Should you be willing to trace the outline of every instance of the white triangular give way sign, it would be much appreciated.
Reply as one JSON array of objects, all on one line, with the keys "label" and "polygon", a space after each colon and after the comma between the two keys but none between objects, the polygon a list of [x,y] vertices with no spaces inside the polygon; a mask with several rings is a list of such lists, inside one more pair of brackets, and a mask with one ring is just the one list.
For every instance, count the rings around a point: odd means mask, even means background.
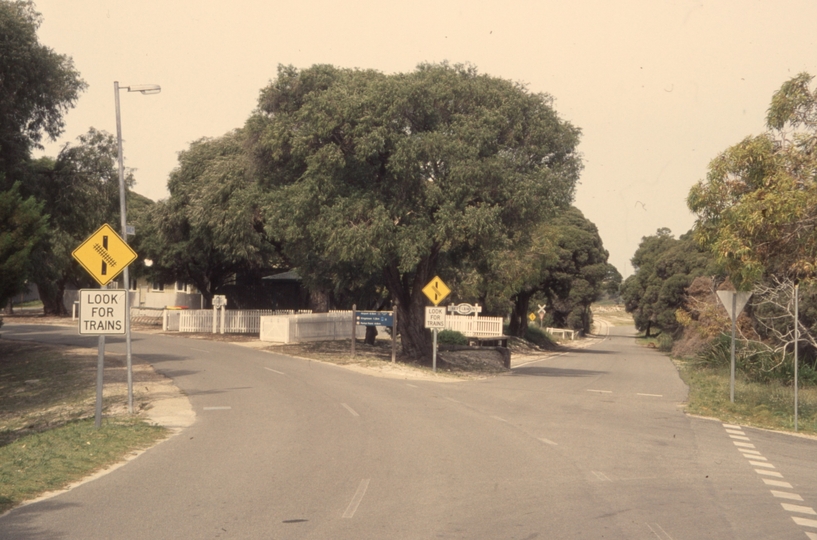
[{"label": "white triangular give way sign", "polygon": [[[716,292],[730,317],[733,321],[740,315],[748,301],[752,297],[752,292],[739,292],[720,290]],[[734,314],[733,311],[733,296],[734,300]]]}]

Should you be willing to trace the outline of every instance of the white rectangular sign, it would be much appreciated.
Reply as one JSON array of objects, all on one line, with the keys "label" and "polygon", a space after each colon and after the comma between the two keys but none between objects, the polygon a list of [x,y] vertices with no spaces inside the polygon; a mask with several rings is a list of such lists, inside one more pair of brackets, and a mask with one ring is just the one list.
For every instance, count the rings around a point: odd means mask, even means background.
[{"label": "white rectangular sign", "polygon": [[425,328],[432,329],[445,329],[446,307],[426,307],[425,316]]},{"label": "white rectangular sign", "polygon": [[125,296],[127,292],[123,289],[80,289],[79,335],[125,335]]}]

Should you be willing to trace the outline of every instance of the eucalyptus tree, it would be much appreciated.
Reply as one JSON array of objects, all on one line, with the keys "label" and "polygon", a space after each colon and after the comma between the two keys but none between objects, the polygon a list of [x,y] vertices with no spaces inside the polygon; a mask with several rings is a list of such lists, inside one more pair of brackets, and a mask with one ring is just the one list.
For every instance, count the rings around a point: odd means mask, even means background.
[{"label": "eucalyptus tree", "polygon": [[[67,313],[62,300],[66,285],[89,286],[94,283],[72,258],[71,252],[103,223],[118,223],[120,209],[116,137],[92,127],[87,133],[80,136],[75,144],[66,144],[55,159],[46,157],[30,163],[27,191],[43,204],[43,213],[48,214],[48,232],[45,238],[32,252],[32,280],[36,285],[46,313],[60,315]],[[126,185],[133,185],[133,174],[129,170],[126,175]]]},{"label": "eucalyptus tree", "polygon": [[[44,134],[54,140],[62,131],[64,126],[63,115],[75,104],[80,93],[86,86],[75,69],[70,57],[58,54],[38,41],[37,31],[43,19],[31,1],[0,0],[0,97],[0,169],[4,174],[5,183],[0,183],[0,190],[9,189],[14,182],[25,180],[27,163],[32,149],[37,148]],[[21,187],[25,195],[25,186]]]},{"label": "eucalyptus tree", "polygon": [[809,89],[814,77],[803,72],[783,84],[773,97],[766,118],[767,132],[750,137],[729,148],[711,161],[706,179],[695,185],[690,191],[687,202],[690,209],[696,214],[695,235],[699,242],[708,247],[725,267],[736,284],[747,287],[771,277],[795,279],[813,279],[817,274],[817,90]]},{"label": "eucalyptus tree", "polygon": [[243,132],[236,130],[217,138],[204,138],[191,143],[189,148],[179,154],[179,165],[171,173],[168,182],[169,198],[154,204],[139,222],[140,232],[137,237],[140,253],[155,262],[149,273],[155,279],[162,281],[182,280],[196,285],[208,302],[223,286],[232,282],[239,271],[250,271],[272,263],[276,251],[265,235],[260,195],[255,181],[248,175]]},{"label": "eucalyptus tree", "polygon": [[247,123],[255,172],[266,193],[267,232],[280,242],[284,255],[316,284],[350,272],[358,276],[374,276],[399,303],[399,321],[404,353],[417,358],[430,351],[430,337],[423,329],[424,285],[438,273],[444,280],[466,261],[480,258],[475,254],[508,250],[528,236],[530,228],[552,213],[555,207],[570,204],[581,165],[576,149],[580,131],[558,116],[548,95],[531,93],[520,84],[478,73],[473,67],[423,64],[411,73],[388,75],[373,71],[344,69],[320,65],[302,71],[280,66],[276,80],[262,90],[257,111]]},{"label": "eucalyptus tree", "polygon": [[6,305],[12,296],[22,291],[30,271],[29,255],[34,247],[46,235],[47,218],[41,214],[42,204],[37,202],[33,197],[23,198],[20,194],[19,183],[15,183],[8,191],[0,191],[0,308]]}]

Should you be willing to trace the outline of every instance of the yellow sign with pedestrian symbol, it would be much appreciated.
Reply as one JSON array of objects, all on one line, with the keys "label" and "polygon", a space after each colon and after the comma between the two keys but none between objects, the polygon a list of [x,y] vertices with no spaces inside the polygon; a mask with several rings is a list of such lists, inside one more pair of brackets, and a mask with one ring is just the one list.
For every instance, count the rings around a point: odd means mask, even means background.
[{"label": "yellow sign with pedestrian symbol", "polygon": [[450,290],[446,285],[439,277],[435,277],[421,290],[429,299],[432,303],[436,306],[446,297],[450,294]]},{"label": "yellow sign with pedestrian symbol", "polygon": [[73,251],[72,255],[100,285],[104,286],[116,277],[132,262],[137,258],[137,253],[124,241],[120,237],[110,225],[104,224]]}]

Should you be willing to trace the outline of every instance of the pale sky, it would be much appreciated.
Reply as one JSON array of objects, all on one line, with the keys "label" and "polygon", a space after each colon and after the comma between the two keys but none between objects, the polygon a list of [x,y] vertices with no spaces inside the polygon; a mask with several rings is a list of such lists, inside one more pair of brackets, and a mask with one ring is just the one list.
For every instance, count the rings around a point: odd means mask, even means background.
[{"label": "pale sky", "polygon": [[705,176],[710,159],[747,136],[760,133],[771,97],[784,81],[802,71],[817,75],[816,35],[817,3],[813,0],[725,0],[451,1],[445,0],[332,2],[324,0],[271,1],[253,0],[39,0],[35,3],[45,19],[39,33],[41,43],[71,57],[89,87],[66,118],[66,133],[55,143],[46,145],[46,154],[55,156],[61,146],[93,127],[115,134],[114,80],[122,85],[160,84],[163,92],[151,96],[122,92],[121,102],[125,163],[136,170],[136,191],[155,200],[167,197],[166,182],[179,153],[200,137],[216,137],[242,125],[255,108],[259,91],[275,77],[279,63],[304,68],[320,63],[392,73],[412,71],[420,62],[470,63],[483,73],[525,83],[530,91],[552,94],[559,115],[583,130],[580,150],[586,162],[574,204],[598,227],[611,261],[625,277],[632,273],[630,260],[642,237],[668,226],[676,236],[689,230],[694,221],[684,202],[690,187]]}]

